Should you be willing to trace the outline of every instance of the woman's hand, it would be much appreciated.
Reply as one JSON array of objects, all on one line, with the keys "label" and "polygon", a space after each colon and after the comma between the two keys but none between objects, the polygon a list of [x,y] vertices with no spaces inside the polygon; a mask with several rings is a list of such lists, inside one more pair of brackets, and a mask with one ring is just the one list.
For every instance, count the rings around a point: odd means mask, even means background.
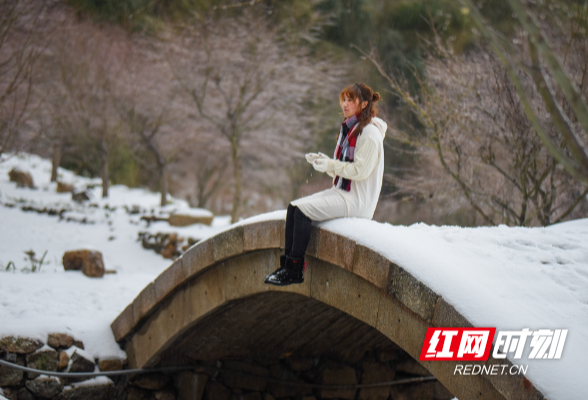
[{"label": "woman's hand", "polygon": [[329,157],[324,154],[319,152],[320,153],[308,153],[305,155],[307,162],[313,164],[313,163],[315,160],[324,159],[330,159],[330,157]]},{"label": "woman's hand", "polygon": [[325,158],[321,158],[317,159],[312,162],[312,165],[314,169],[320,172],[326,172],[328,168],[329,164],[332,160],[331,160],[327,157]]}]

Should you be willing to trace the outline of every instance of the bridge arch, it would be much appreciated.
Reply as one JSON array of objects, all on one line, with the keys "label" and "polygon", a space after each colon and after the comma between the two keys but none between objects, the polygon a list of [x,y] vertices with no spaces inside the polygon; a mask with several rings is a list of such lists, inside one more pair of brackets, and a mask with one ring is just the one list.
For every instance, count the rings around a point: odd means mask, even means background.
[{"label": "bridge arch", "polygon": [[[472,327],[471,323],[440,296],[405,270],[376,252],[345,237],[315,226],[307,253],[308,267],[304,284],[280,287],[263,284],[263,277],[277,268],[284,240],[284,220],[271,220],[237,226],[195,245],[143,290],[111,325],[115,338],[126,350],[131,368],[152,367],[165,364],[169,361],[188,363],[195,358],[209,360],[248,355],[265,351],[277,355],[297,351],[311,351],[318,349],[340,352],[347,348],[361,350],[369,346],[385,345],[388,340],[399,346],[414,359],[418,360],[428,327]],[[459,399],[543,399],[542,394],[523,376],[500,375],[492,376],[473,375],[467,376],[454,375],[455,362],[419,362]],[[505,364],[505,360],[491,359],[486,364]]]}]

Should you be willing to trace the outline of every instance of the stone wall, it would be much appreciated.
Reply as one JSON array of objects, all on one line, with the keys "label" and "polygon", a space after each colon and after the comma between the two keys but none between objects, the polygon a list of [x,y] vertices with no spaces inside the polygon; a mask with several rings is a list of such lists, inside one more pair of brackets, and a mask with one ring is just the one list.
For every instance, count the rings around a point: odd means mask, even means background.
[{"label": "stone wall", "polygon": [[[288,354],[280,358],[269,359],[264,357],[203,362],[207,367],[199,373],[184,372],[172,374],[154,373],[79,380],[47,377],[15,370],[4,366],[0,367],[0,386],[4,396],[10,400],[31,400],[42,399],[65,400],[268,400],[276,399],[293,400],[347,399],[366,400],[448,400],[454,396],[436,381],[363,389],[332,390],[293,385],[278,382],[292,382],[304,384],[337,385],[350,385],[383,382],[413,377],[430,376],[429,372],[396,345],[385,349],[367,352],[360,358],[352,361],[330,356],[300,357]],[[84,344],[65,334],[55,334],[48,337],[46,343],[32,339],[8,337],[0,339],[0,357],[5,360],[28,367],[50,371],[86,372],[119,370],[127,367],[123,360],[93,360],[82,350]]]}]

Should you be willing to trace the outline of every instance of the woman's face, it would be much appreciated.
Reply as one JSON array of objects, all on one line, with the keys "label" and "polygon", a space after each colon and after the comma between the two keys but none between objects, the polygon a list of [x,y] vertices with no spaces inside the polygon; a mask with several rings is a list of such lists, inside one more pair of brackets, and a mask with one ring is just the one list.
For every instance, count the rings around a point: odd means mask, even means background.
[{"label": "woman's face", "polygon": [[[348,118],[359,113],[360,110],[359,105],[359,99],[355,99],[355,101],[354,101],[350,98],[346,96],[344,96],[341,102],[341,107],[343,111],[345,118]],[[361,109],[363,110],[367,105],[367,101],[363,101]]]}]

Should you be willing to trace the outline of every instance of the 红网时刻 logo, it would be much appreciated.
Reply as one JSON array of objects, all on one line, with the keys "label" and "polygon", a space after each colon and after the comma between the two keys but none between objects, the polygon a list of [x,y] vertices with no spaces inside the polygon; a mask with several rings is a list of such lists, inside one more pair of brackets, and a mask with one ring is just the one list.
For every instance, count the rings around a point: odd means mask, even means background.
[{"label": "\u7ea2\u7f51\u65f6\u523b logo", "polygon": [[[527,359],[560,359],[562,354],[568,331],[567,329],[541,329],[533,331],[527,328],[516,331],[498,331],[494,328],[428,328],[420,356],[419,361],[488,361],[491,352],[494,359],[505,359],[508,355],[511,360],[520,360],[525,353]],[[479,365],[457,365],[455,374],[470,371],[490,369]],[[500,366],[494,364],[492,371]],[[526,368],[520,370],[526,373]],[[491,349],[494,342],[494,350]],[[507,367],[506,363],[503,367]]]}]

